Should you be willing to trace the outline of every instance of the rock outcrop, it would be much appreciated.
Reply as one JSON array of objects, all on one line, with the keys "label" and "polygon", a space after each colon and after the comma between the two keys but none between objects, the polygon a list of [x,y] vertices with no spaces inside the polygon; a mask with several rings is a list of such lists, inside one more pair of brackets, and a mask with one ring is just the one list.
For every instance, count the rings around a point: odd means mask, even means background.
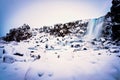
[{"label": "rock outcrop", "polygon": [[111,13],[111,17],[113,25],[112,24],[112,29],[113,35],[112,33],[113,39],[113,40],[117,40],[115,39],[120,40],[120,0],[113,0],[112,2]]},{"label": "rock outcrop", "polygon": [[9,31],[9,33],[7,33],[7,34],[3,39],[8,42],[11,41],[15,41],[20,42],[21,40],[25,40],[31,37],[32,35],[32,33],[30,31],[30,26],[25,24],[23,26],[18,28],[14,28]]},{"label": "rock outcrop", "polygon": [[50,34],[53,35],[61,37],[63,37],[69,34],[70,36],[70,34],[75,35],[73,34],[77,35],[81,36],[81,37],[85,35],[87,28],[88,22],[86,21],[82,23],[82,20],[79,21],[71,22],[63,24],[58,24],[54,25],[54,27],[50,29]]}]

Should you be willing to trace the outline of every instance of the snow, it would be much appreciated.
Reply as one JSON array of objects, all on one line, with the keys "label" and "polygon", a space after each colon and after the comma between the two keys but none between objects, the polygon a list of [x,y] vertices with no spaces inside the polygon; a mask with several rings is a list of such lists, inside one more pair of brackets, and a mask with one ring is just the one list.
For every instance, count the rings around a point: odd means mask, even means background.
[{"label": "snow", "polygon": [[[96,44],[92,44],[92,41],[88,41],[79,38],[75,36],[55,37],[48,34],[41,33],[43,34],[37,34],[30,39],[26,40],[27,41],[22,41],[18,43],[16,42],[11,42],[7,44],[1,43],[0,48],[0,80],[90,80],[120,80],[120,57],[119,59],[120,53],[120,46],[115,45],[110,42],[111,41],[106,41],[102,37],[101,41],[93,41]],[[77,47],[71,47],[71,45],[77,45],[78,44],[81,46]],[[15,53],[19,53],[24,55],[23,56],[15,55]],[[109,45],[108,49],[103,48],[105,45]],[[11,62],[10,63],[11,56],[14,60],[15,61]],[[3,55],[3,49],[5,49],[5,53]],[[6,58],[7,55],[7,59],[4,62],[4,58]],[[48,48],[46,48],[46,45],[48,45]],[[117,52],[113,51],[117,50]],[[52,46],[53,48],[50,47]]]}]

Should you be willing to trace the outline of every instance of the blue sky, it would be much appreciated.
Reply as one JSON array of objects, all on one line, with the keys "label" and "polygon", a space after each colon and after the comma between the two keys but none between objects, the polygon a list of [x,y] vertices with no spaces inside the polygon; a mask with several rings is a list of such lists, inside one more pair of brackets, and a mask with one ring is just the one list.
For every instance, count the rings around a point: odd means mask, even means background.
[{"label": "blue sky", "polygon": [[18,27],[24,24],[24,23],[28,24],[32,27],[40,27],[44,25],[52,25],[58,23],[62,23],[76,20],[85,19],[93,18],[102,16],[106,14],[110,9],[112,0],[0,0],[0,36],[2,36],[6,34],[11,28]]}]

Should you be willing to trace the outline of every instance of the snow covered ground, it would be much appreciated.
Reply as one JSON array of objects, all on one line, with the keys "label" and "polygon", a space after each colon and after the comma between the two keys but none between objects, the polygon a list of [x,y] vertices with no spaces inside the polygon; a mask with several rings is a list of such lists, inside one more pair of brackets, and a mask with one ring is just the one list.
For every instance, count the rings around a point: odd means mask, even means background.
[{"label": "snow covered ground", "polygon": [[34,36],[27,40],[22,41],[18,43],[13,41],[13,42],[8,43],[1,41],[0,44],[0,80],[120,80],[120,45],[115,44],[115,43],[108,40],[104,40],[104,38],[101,38],[101,39],[97,41],[95,40],[91,41],[84,39],[78,38],[80,37],[71,36],[59,37],[51,36],[48,34],[41,33]]}]

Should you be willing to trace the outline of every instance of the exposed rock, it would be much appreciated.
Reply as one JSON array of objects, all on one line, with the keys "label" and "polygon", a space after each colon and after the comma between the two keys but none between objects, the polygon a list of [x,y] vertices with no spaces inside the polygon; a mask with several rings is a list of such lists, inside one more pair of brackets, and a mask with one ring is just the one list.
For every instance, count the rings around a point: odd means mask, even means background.
[{"label": "exposed rock", "polygon": [[112,35],[112,24],[111,17],[111,13],[110,12],[106,14],[105,17],[104,23],[103,26],[102,37],[106,38],[107,39],[111,37]]},{"label": "exposed rock", "polygon": [[15,41],[20,42],[21,40],[25,40],[31,37],[32,35],[32,33],[30,31],[30,26],[25,24],[21,27],[17,28],[15,28],[11,29],[9,33],[7,33],[7,35],[3,38],[4,40],[9,42],[10,41]]},{"label": "exposed rock", "polygon": [[101,53],[98,53],[98,55],[101,55]]},{"label": "exposed rock", "polygon": [[83,50],[87,50],[87,48],[83,48]]},{"label": "exposed rock", "polygon": [[74,48],[80,48],[80,44],[72,44],[71,47]]},{"label": "exposed rock", "polygon": [[25,55],[24,54],[18,53],[14,53],[14,55],[21,56]]},{"label": "exposed rock", "polygon": [[60,58],[60,55],[58,55],[57,58]]},{"label": "exposed rock", "polygon": [[79,21],[71,22],[63,24],[58,24],[54,25],[54,27],[50,29],[50,34],[53,35],[60,37],[63,37],[69,34],[79,34],[80,36],[84,36],[84,35],[86,31],[88,22],[86,22],[82,23],[81,20]]},{"label": "exposed rock", "polygon": [[84,46],[80,49],[83,50],[88,50],[88,48]]},{"label": "exposed rock", "polygon": [[120,55],[118,55],[116,56],[120,58]]},{"label": "exposed rock", "polygon": [[6,52],[4,48],[3,50],[3,54],[7,53]]},{"label": "exposed rock", "polygon": [[104,46],[104,49],[109,49],[109,46]]},{"label": "exposed rock", "polygon": [[116,45],[119,46],[120,46],[120,41],[118,41]]},{"label": "exposed rock", "polygon": [[31,51],[31,53],[34,53],[34,51]]},{"label": "exposed rock", "polygon": [[116,39],[120,40],[120,34],[119,36],[120,32],[120,0],[113,0],[112,3],[111,11],[111,15],[113,26],[112,24],[112,29],[113,35],[112,33],[113,39],[113,40],[117,40]]},{"label": "exposed rock", "polygon": [[40,59],[42,57],[39,55],[30,54],[30,58],[31,57],[35,60]]},{"label": "exposed rock", "polygon": [[92,41],[91,43],[92,45],[96,45],[95,41]]}]

